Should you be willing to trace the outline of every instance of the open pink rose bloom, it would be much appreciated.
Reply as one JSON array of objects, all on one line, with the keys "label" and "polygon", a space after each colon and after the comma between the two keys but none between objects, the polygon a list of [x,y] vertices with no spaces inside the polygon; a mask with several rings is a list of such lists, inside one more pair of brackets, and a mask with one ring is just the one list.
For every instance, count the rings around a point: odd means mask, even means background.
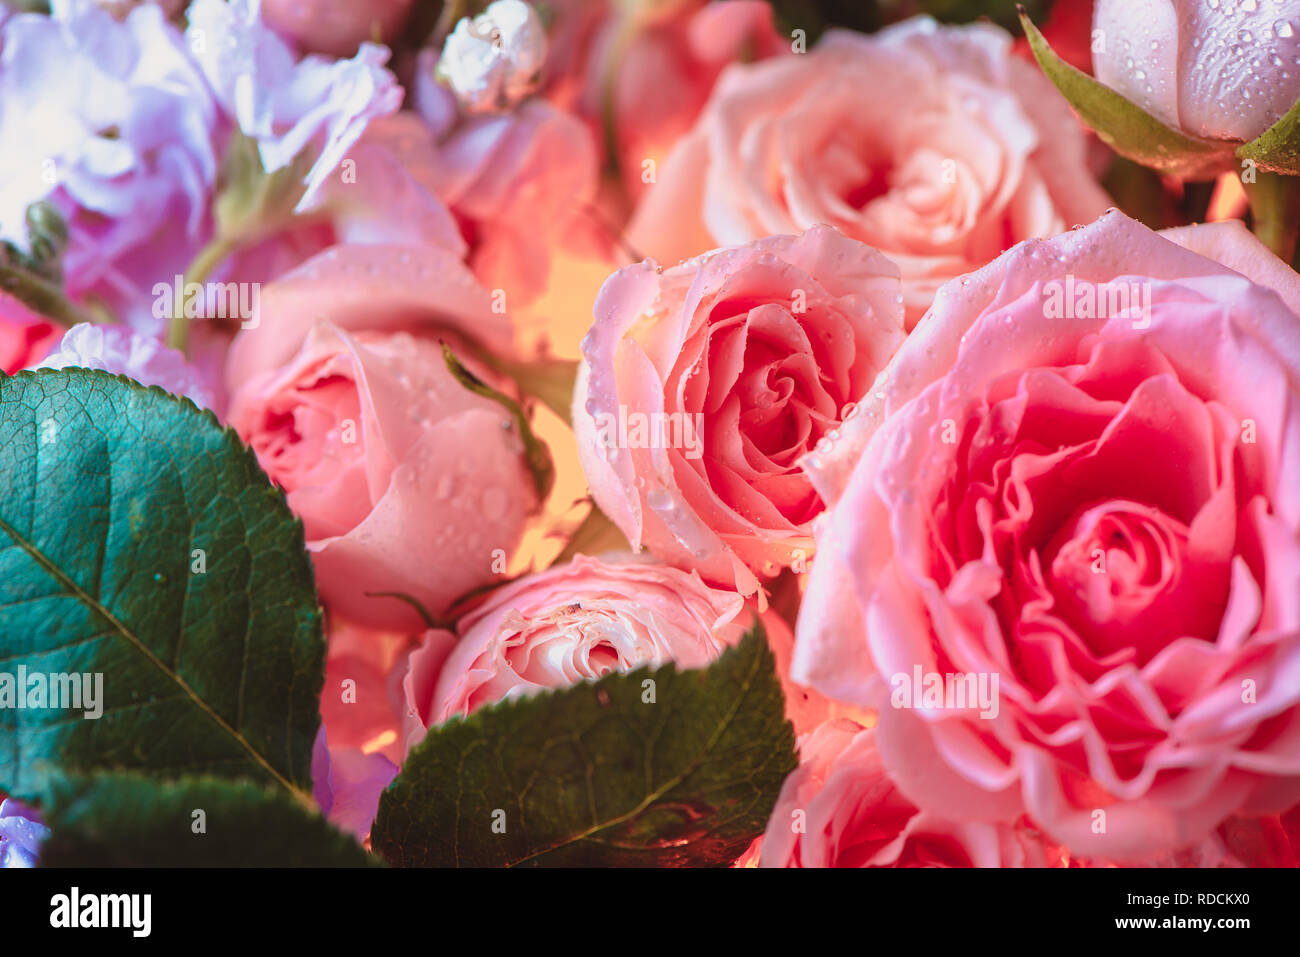
[{"label": "open pink rose bloom", "polygon": [[[0,6],[0,867],[360,866],[1075,869],[1013,884],[871,885],[873,912],[949,905],[1014,926],[1007,902],[1065,910],[1071,927],[1243,928],[1279,894],[1266,870],[1300,863],[1300,0],[1040,0],[1029,4],[710,0],[170,0],[58,0]],[[113,925],[87,879],[71,879],[50,903],[52,927],[130,926],[147,937],[148,913],[129,901]],[[1261,875],[1259,888],[1196,876],[1223,868]]]}]

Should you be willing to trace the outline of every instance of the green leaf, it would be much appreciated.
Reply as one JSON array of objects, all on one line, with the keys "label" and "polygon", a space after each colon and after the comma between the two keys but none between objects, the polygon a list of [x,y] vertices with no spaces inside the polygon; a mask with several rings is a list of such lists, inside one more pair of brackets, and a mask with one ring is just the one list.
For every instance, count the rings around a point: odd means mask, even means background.
[{"label": "green leaf", "polygon": [[485,383],[464,366],[447,344],[442,343],[443,353],[448,369],[461,385],[470,391],[501,404],[510,415],[520,435],[524,446],[526,462],[535,482],[539,497],[543,502],[547,497],[555,481],[555,469],[547,446],[533,433],[527,417],[519,403]]},{"label": "green leaf", "polygon": [[1237,149],[1237,156],[1243,160],[1253,160],[1259,168],[1266,171],[1288,175],[1300,175],[1300,99],[1285,116],[1253,141],[1244,144]]},{"label": "green leaf", "polygon": [[396,866],[618,866],[729,865],[763,830],[785,776],[796,767],[793,731],[783,714],[783,699],[770,650],[759,627],[705,670],[646,669],[491,706],[436,728],[412,750],[401,773],[383,794],[371,837],[373,847]]},{"label": "green leaf", "polygon": [[313,575],[300,524],[234,433],[186,400],[105,372],[73,369],[24,372],[0,381],[0,672],[102,675],[102,717],[86,720],[78,710],[0,708],[0,789],[27,798],[40,791],[51,772],[115,769],[250,777],[304,796],[310,789],[310,758],[317,727],[324,649]]},{"label": "green leaf", "polygon": [[40,865],[56,867],[251,867],[362,867],[382,864],[350,837],[335,829],[318,811],[281,792],[270,791],[249,782],[233,782],[211,777],[186,777],[165,783],[130,771],[54,777],[42,800],[42,818],[52,831],[40,850]]},{"label": "green leaf", "polygon": [[1193,137],[1167,126],[1138,106],[1057,56],[1026,14],[1021,10],[1020,19],[1030,46],[1043,72],[1074,108],[1083,122],[1098,133],[1101,139],[1123,156],[1166,174],[1185,179],[1207,179],[1235,166],[1234,143]]}]

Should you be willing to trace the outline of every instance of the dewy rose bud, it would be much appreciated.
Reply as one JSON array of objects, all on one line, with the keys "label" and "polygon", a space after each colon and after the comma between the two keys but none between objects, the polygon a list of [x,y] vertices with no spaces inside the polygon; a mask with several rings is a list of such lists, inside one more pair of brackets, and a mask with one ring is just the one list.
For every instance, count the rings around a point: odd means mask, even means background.
[{"label": "dewy rose bud", "polygon": [[717,658],[726,647],[738,643],[752,620],[739,594],[707,587],[698,576],[629,556],[583,557],[504,586],[457,624],[458,641],[443,632],[429,632],[421,648],[412,653],[405,686],[410,717],[408,744],[418,743],[427,728],[494,702],[540,690],[561,688],[614,673],[673,662],[682,669],[701,668]]},{"label": "dewy rose bud", "polygon": [[1290,110],[1300,96],[1300,0],[1207,3],[1203,0],[1095,0],[1093,60],[1095,77],[1169,126],[1201,138],[1253,141]]},{"label": "dewy rose bud", "polygon": [[631,246],[667,265],[715,246],[747,242],[766,235],[793,233],[824,222],[879,250],[900,266],[909,328],[916,324],[942,283],[984,264],[1021,238],[1050,235],[1098,216],[1109,202],[1086,168],[1084,136],[1064,100],[1034,66],[1012,55],[1011,36],[990,24],[944,27],[927,18],[914,18],[869,36],[833,29],[808,53],[727,67],[695,126],[661,165],[655,186],[647,190],[627,230]]},{"label": "dewy rose bud", "polygon": [[1124,862],[1198,844],[1228,816],[1277,814],[1300,801],[1300,378],[1300,279],[1235,221],[1156,234],[1115,211],[1079,231],[1021,244],[971,276],[948,285],[884,372],[865,409],[809,468],[828,505],[799,619],[792,678],[834,698],[878,710],[877,745],[890,776],[909,801],[944,818],[1011,822],[1024,814],[1075,856]]},{"label": "dewy rose bud", "polygon": [[299,353],[282,368],[258,373],[244,381],[233,394],[228,421],[254,450],[265,471],[285,490],[290,508],[302,519],[322,598],[330,609],[368,627],[417,629],[421,620],[406,602],[373,593],[401,593],[419,601],[431,614],[440,615],[460,596],[497,578],[521,534],[526,516],[538,506],[538,495],[515,424],[500,403],[468,391],[447,369],[438,341],[404,332],[345,332],[325,322],[312,328]]},{"label": "dewy rose bud", "polygon": [[811,521],[822,509],[821,501],[798,466],[799,459],[836,430],[904,338],[897,268],[874,250],[823,225],[800,236],[780,236],[714,252],[664,271],[650,261],[622,269],[607,281],[595,303],[595,322],[586,338],[572,409],[580,456],[595,501],[632,543],[681,568],[697,569],[706,580],[754,595],[760,579],[811,555]]}]

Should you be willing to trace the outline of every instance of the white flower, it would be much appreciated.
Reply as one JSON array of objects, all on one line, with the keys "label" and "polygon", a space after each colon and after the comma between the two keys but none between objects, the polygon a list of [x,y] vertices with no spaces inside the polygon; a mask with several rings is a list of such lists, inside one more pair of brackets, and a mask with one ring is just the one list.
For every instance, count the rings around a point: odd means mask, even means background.
[{"label": "white flower", "polygon": [[545,29],[533,6],[521,0],[496,0],[479,16],[461,19],[446,40],[438,67],[438,75],[455,93],[463,108],[470,113],[510,108],[532,92],[546,59],[547,41]]},{"label": "white flower", "polygon": [[166,346],[157,339],[136,333],[126,327],[80,323],[70,328],[55,351],[34,368],[61,369],[71,367],[95,369],[127,376],[145,385],[156,385],[174,394],[188,397],[201,408],[211,408],[213,399],[200,374],[181,353]]}]

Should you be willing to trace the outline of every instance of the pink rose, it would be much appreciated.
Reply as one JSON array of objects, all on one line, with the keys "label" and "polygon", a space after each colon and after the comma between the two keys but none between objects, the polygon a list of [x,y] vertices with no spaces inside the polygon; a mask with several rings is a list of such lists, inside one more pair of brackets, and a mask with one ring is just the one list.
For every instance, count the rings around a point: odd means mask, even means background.
[{"label": "pink rose", "polygon": [[1093,26],[1107,42],[1092,55],[1095,77],[1173,128],[1210,139],[1253,140],[1288,112],[1300,96],[1300,0],[1270,0],[1266,2],[1209,4],[1199,0],[1096,0]]},{"label": "pink rose", "polygon": [[988,24],[943,28],[927,18],[915,18],[870,36],[831,30],[809,53],[727,68],[696,125],[667,158],[628,227],[630,244],[661,262],[672,263],[716,245],[744,243],[764,235],[797,232],[823,222],[882,251],[901,267],[909,328],[920,318],[940,284],[983,264],[1020,239],[1051,234],[1099,215],[1109,203],[1087,170],[1083,135],[1063,100],[1034,66],[1012,55],[1010,35]]},{"label": "pink rose", "polygon": [[785,780],[761,844],[760,867],[1043,867],[1049,864],[1048,850],[1033,833],[1001,824],[947,822],[912,805],[889,780],[875,745],[873,732],[847,719],[837,717],[800,739],[800,766]]},{"label": "pink rose", "polygon": [[0,292],[0,371],[10,375],[41,360],[60,339],[60,331],[57,326],[32,311],[20,302],[7,294]]},{"label": "pink rose", "polygon": [[429,632],[421,648],[412,653],[405,688],[410,714],[408,743],[416,743],[429,727],[491,703],[545,689],[556,689],[645,666],[660,666],[672,662],[684,669],[702,668],[739,641],[753,621],[740,595],[707,587],[698,576],[629,556],[582,557],[504,586],[458,622],[455,637],[446,632]]},{"label": "pink rose", "polygon": [[525,463],[522,441],[511,418],[499,403],[469,391],[447,370],[439,342],[405,332],[344,331],[326,321],[312,327],[298,353],[280,368],[256,372],[233,390],[228,422],[252,448],[272,480],[286,491],[289,507],[302,518],[321,596],[330,609],[368,627],[416,630],[421,620],[409,603],[375,593],[401,593],[417,600],[433,615],[443,614],[458,597],[497,578],[521,535],[526,518],[538,505],[537,489]]},{"label": "pink rose", "polygon": [[879,253],[824,226],[801,235],[765,238],[743,247],[718,250],[665,271],[650,261],[622,269],[607,281],[595,303],[595,322],[583,343],[584,360],[574,394],[573,417],[583,467],[596,502],[636,547],[647,546],[662,560],[698,571],[707,580],[753,595],[759,588],[758,574],[770,577],[783,565],[797,564],[812,551],[811,521],[823,509],[820,499],[797,465],[799,458],[835,431],[903,339],[897,268]]},{"label": "pink rose", "polygon": [[1077,856],[1124,862],[1196,844],[1230,814],[1275,814],[1300,800],[1300,343],[1300,280],[1237,223],[1200,226],[1159,235],[1114,211],[1082,230],[1020,245],[983,269],[942,289],[931,310],[885,370],[868,403],[829,451],[804,463],[829,504],[798,625],[792,677],[832,697],[878,709],[880,755],[901,793],[924,810],[959,820],[1011,821],[1024,813]]},{"label": "pink rose", "polygon": [[406,21],[414,0],[262,0],[262,16],[265,22],[281,35],[292,41],[305,52],[315,52],[341,57],[351,57],[363,41],[393,42]]}]

